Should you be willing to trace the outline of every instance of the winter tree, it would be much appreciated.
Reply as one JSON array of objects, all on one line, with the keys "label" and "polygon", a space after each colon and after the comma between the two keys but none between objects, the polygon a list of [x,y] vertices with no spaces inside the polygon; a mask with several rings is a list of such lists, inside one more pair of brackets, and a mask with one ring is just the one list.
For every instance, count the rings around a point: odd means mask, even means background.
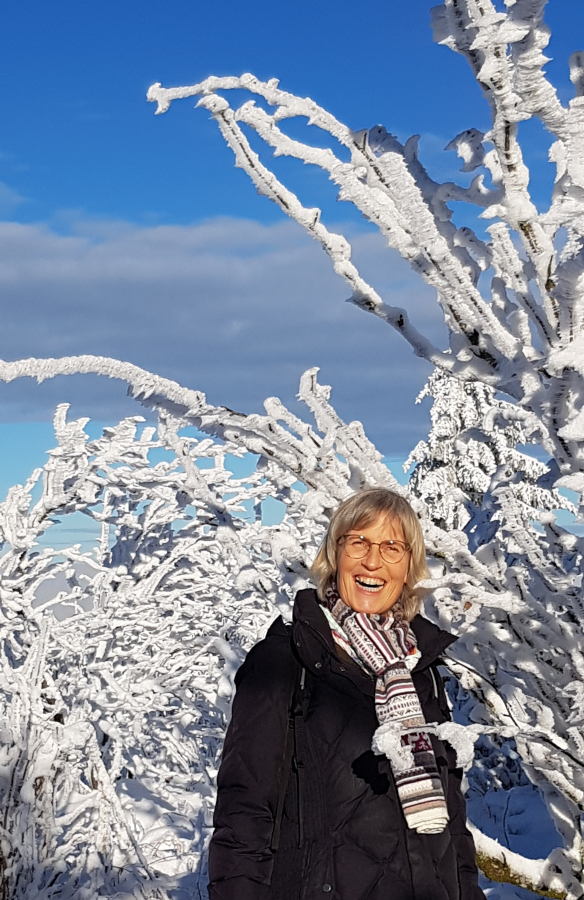
[{"label": "winter tree", "polygon": [[[555,514],[581,511],[584,490],[583,319],[584,56],[574,53],[570,68],[575,97],[564,106],[544,74],[546,40],[542,0],[508,2],[503,12],[487,1],[448,0],[434,11],[435,38],[466,57],[490,104],[493,125],[486,134],[470,128],[450,142],[474,177],[469,186],[435,182],[418,157],[415,137],[403,144],[381,127],[355,133],[317,105],[250,76],[209,78],[191,87],[149,89],[161,113],[179,98],[198,96],[254,184],[317,239],[351,289],[352,302],[391,326],[437,369],[426,391],[436,397],[430,438],[413,451],[414,475],[409,491],[424,522],[431,563],[427,614],[461,636],[451,652],[460,727],[451,732],[462,764],[471,760],[474,739],[498,741],[504,755],[514,738],[526,775],[539,788],[558,832],[557,847],[543,860],[526,859],[474,829],[482,861],[499,862],[503,876],[550,896],[582,897],[584,789],[582,587],[582,539]],[[350,491],[369,483],[396,484],[360,425],[340,422],[312,371],[303,376],[300,393],[314,421],[301,421],[272,397],[262,417],[209,406],[203,395],[116,360],[79,357],[0,363],[3,380],[91,371],[121,379],[156,418],[156,426],[131,418],[90,441],[83,420],[69,422],[62,407],[55,417],[56,446],[47,465],[11,491],[0,509],[0,565],[3,729],[2,755],[3,829],[0,835],[0,897],[179,897],[181,890],[204,897],[204,844],[209,832],[214,777],[232,689],[231,678],[244,653],[276,611],[288,611],[291,595],[301,585],[330,511]],[[352,260],[349,240],[325,227],[319,210],[305,207],[253,148],[249,132],[270,152],[316,165],[436,291],[450,339],[442,350],[362,277]],[[532,200],[518,136],[519,123],[535,117],[552,133],[556,179],[549,207],[539,212]],[[98,531],[94,552],[51,547],[50,533],[59,518],[77,512],[90,518]],[[338,153],[289,137],[286,122],[299,116],[338,142]],[[475,232],[453,220],[452,202],[473,206],[490,225]],[[242,476],[232,462],[243,454],[254,454],[255,466]],[[230,90],[248,90],[252,99],[233,109],[227,98]],[[266,523],[267,498],[280,504],[279,524]],[[498,779],[495,753],[487,750],[481,764]]]},{"label": "winter tree", "polygon": [[[575,97],[564,106],[544,72],[549,32],[543,22],[544,2],[508,2],[505,10],[474,0],[449,0],[432,11],[435,39],[466,57],[491,109],[493,123],[487,133],[469,127],[448,145],[461,157],[464,171],[477,173],[469,186],[434,181],[419,159],[415,137],[403,144],[380,126],[356,133],[314,102],[282,91],[276,81],[262,82],[252,76],[213,78],[182,89],[152,85],[148,95],[163,113],[174,100],[194,96],[211,113],[237,161],[258,188],[319,240],[337,272],[350,284],[353,302],[390,325],[442,374],[455,379],[475,396],[476,422],[463,426],[451,448],[460,459],[453,467],[456,494],[447,497],[450,509],[438,509],[428,478],[416,473],[413,485],[429,503],[429,514],[441,528],[428,534],[432,552],[446,564],[435,568],[433,603],[437,620],[466,631],[456,650],[463,682],[480,700],[473,717],[515,731],[526,770],[543,792],[565,845],[551,861],[568,881],[582,873],[583,743],[581,735],[581,541],[554,518],[553,509],[567,504],[557,496],[560,489],[573,491],[582,510],[584,417],[582,405],[584,365],[583,219],[584,55],[575,52],[569,63]],[[325,227],[319,210],[307,208],[278,178],[252,146],[249,133],[262,139],[266,154],[286,155],[318,167],[339,187],[339,199],[352,203],[435,290],[449,334],[449,348],[439,349],[414,325],[406,310],[390,306],[354,265],[348,240]],[[550,153],[557,175],[548,208],[539,212],[532,199],[519,137],[520,123],[537,117],[554,137]],[[286,124],[300,117],[335,140],[339,153],[288,136]],[[454,222],[452,202],[473,206],[489,224],[484,236]],[[476,591],[464,615],[451,589],[455,581],[460,585],[470,577]],[[246,89],[252,97],[234,109],[227,100],[231,89]],[[528,458],[518,445],[536,445],[541,452]]]},{"label": "winter tree", "polygon": [[[66,405],[58,408],[54,423],[56,445],[44,469],[35,470],[26,484],[13,487],[0,507],[1,679],[3,824],[0,847],[0,897],[12,900],[37,898],[154,897],[206,897],[204,848],[210,832],[215,776],[232,693],[232,678],[244,655],[278,610],[289,616],[294,592],[303,586],[330,511],[350,489],[368,483],[396,484],[359,424],[343,425],[327,402],[328,390],[318,384],[315,370],[303,375],[299,393],[315,419],[312,426],[290,413],[275,397],[266,401],[266,415],[246,416],[208,404],[204,395],[115,360],[79,357],[0,364],[1,376],[8,380],[26,374],[42,378],[70,372],[94,372],[125,380],[136,397],[157,414],[155,428],[139,416],[124,420],[92,441],[85,430],[87,420],[68,420]],[[84,553],[79,545],[61,549],[51,534],[63,518],[78,513],[95,524],[95,547]],[[266,524],[266,501],[280,506],[277,524]],[[243,456],[247,472],[236,474],[237,459]]]}]

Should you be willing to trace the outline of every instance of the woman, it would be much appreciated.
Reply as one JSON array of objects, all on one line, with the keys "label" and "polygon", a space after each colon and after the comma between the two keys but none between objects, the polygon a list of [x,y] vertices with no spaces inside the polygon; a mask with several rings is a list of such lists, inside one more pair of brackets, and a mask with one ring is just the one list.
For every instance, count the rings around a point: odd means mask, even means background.
[{"label": "woman", "polygon": [[460,787],[461,774],[451,749],[427,731],[426,724],[448,721],[449,713],[437,665],[441,654],[454,638],[417,614],[421,604],[414,585],[427,574],[423,537],[417,517],[405,499],[390,490],[375,487],[353,495],[337,508],[311,571],[318,590],[301,590],[296,598],[292,628],[278,619],[249,654],[236,677],[237,689],[218,776],[218,794],[209,860],[211,900],[306,900],[325,896],[339,900],[480,900],[473,843],[465,824],[465,809]]}]

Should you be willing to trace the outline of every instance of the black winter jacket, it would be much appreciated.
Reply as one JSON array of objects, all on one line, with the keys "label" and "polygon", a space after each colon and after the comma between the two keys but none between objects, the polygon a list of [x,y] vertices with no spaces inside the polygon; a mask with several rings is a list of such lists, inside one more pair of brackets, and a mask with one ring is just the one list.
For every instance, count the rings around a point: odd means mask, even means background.
[{"label": "black winter jacket", "polygon": [[[237,688],[218,777],[218,795],[209,858],[210,900],[351,900],[485,900],[478,886],[473,842],[465,823],[465,807],[453,751],[432,737],[451,819],[443,834],[423,835],[407,829],[388,760],[371,752],[371,737],[378,724],[374,707],[374,681],[354,661],[337,649],[314,590],[303,590],[297,595],[292,629],[276,619],[265,638],[251,650],[236,677]],[[411,622],[422,656],[412,674],[426,720],[443,722],[450,717],[436,661],[454,638],[419,615]]]}]

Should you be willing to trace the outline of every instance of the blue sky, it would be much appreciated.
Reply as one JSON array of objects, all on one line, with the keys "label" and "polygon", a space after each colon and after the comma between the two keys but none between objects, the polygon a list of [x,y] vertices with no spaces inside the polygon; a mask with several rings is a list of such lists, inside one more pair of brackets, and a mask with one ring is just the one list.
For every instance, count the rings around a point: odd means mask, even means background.
[{"label": "blue sky", "polygon": [[[207,113],[185,100],[159,118],[144,97],[150,83],[191,84],[210,74],[252,72],[262,78],[279,77],[283,88],[314,99],[352,127],[361,129],[380,122],[401,138],[420,132],[424,159],[435,177],[454,178],[457,160],[441,148],[462,128],[488,126],[487,109],[463,59],[432,42],[428,1],[351,3],[328,0],[281,5],[266,2],[206,4],[181,0],[170,5],[133,0],[87,4],[62,0],[58,3],[13,3],[5,12],[0,58],[3,86],[3,124],[0,145],[0,358],[96,353],[124,358],[205,392],[213,402],[252,412],[264,397],[274,393],[293,404],[299,376],[307,366],[321,365],[321,380],[332,385],[337,409],[345,419],[360,419],[383,453],[403,456],[427,431],[427,412],[412,404],[429,371],[388,328],[345,302],[347,288],[331,271],[323,252],[256,191],[234,162]],[[46,449],[46,428],[57,401],[70,401],[74,413],[107,422],[141,410],[125,399],[123,386],[85,377],[37,385],[27,380],[0,386],[0,437],[10,434],[0,445],[0,492]],[[414,319],[439,342],[442,334],[432,295],[345,205],[337,203],[331,186],[317,172],[281,163],[287,179],[309,205],[322,205],[327,222],[353,236],[357,261],[393,303],[411,306]],[[547,18],[553,33],[548,70],[564,101],[571,96],[567,65],[569,53],[584,46],[584,3],[549,0]],[[531,128],[527,157],[538,172],[533,189],[543,204],[551,176],[543,134]]]}]

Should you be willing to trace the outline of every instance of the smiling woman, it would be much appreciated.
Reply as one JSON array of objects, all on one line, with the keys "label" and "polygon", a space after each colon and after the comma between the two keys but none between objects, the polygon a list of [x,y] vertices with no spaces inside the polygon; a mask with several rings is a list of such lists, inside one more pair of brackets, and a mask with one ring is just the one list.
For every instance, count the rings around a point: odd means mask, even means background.
[{"label": "smiling woman", "polygon": [[426,575],[423,535],[416,514],[404,497],[384,488],[369,488],[350,497],[336,509],[311,572],[318,589],[298,592],[291,629],[280,618],[271,627],[266,638],[253,648],[236,677],[237,690],[218,777],[218,795],[210,853],[210,900],[298,900],[326,893],[340,900],[387,900],[478,900],[484,896],[478,886],[473,844],[465,824],[465,809],[453,750],[437,736],[449,713],[437,666],[441,653],[455,639],[417,614],[421,601],[415,584]]},{"label": "smiling woman", "polygon": [[341,551],[337,571],[338,589],[346,604],[355,611],[370,614],[381,614],[391,609],[400,598],[408,573],[410,561],[410,549],[403,536],[403,530],[399,521],[380,517],[371,525],[359,528],[360,532],[350,532],[338,540]]},{"label": "smiling woman", "polygon": [[[312,573],[323,597],[336,583],[345,603],[358,612],[371,613],[384,613],[398,603],[404,616],[410,620],[419,610],[419,593],[415,589],[416,584],[428,575],[427,570],[424,542],[418,519],[408,502],[399,494],[383,489],[372,489],[359,492],[341,504],[334,515],[325,540],[312,566]],[[364,586],[363,579],[369,580],[368,586]]]}]

